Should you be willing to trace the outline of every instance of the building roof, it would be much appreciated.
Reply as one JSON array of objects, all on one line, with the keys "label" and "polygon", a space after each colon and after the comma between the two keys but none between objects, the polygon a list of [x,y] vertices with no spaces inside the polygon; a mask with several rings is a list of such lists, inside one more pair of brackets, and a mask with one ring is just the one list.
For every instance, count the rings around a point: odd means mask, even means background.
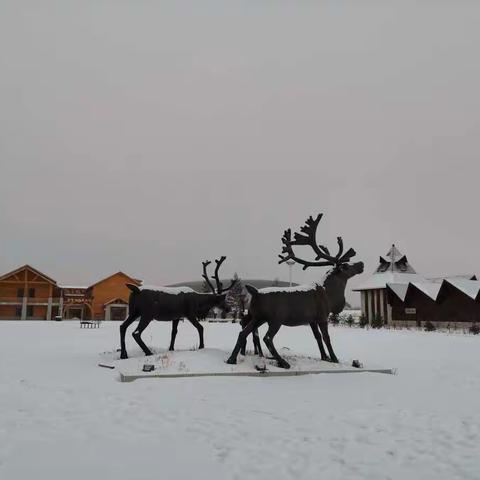
[{"label": "building roof", "polygon": [[138,279],[136,279],[128,275],[121,271],[119,271],[106,277],[100,280],[99,280],[88,287],[89,288],[91,288],[115,276],[120,275],[124,276],[125,277],[133,283],[137,285],[141,285],[142,281]]},{"label": "building roof", "polygon": [[466,280],[477,280],[477,278],[476,274],[462,274],[458,275],[452,275],[441,277],[437,277],[427,278],[428,282],[440,283],[440,284],[445,280],[465,279]]},{"label": "building roof", "polygon": [[49,277],[43,273],[27,264],[26,264],[22,266],[4,274],[0,276],[0,280],[2,280],[8,277],[16,274],[24,270],[29,270],[38,276],[42,277],[44,279],[49,283],[56,285],[57,283],[55,280]]},{"label": "building roof", "polygon": [[459,278],[453,279],[447,279],[443,281],[451,285],[458,290],[462,292],[474,300],[479,299],[480,295],[480,281],[470,280]]},{"label": "building roof", "polygon": [[425,281],[426,282],[411,282],[408,287],[407,292],[408,295],[408,290],[412,289],[416,289],[420,291],[434,301],[436,300],[441,287],[441,284],[438,283]]},{"label": "building roof", "polygon": [[400,298],[404,297],[408,283],[413,281],[420,282],[424,282],[425,278],[415,272],[413,268],[408,262],[407,257],[401,253],[394,244],[383,258],[381,255],[378,267],[370,278],[352,290],[355,291],[385,289],[387,288],[387,284],[392,285],[407,285],[404,287],[391,287],[394,293]]},{"label": "building roof", "polygon": [[385,286],[389,289],[403,302],[405,299],[408,288],[408,284],[403,283],[399,284],[393,283],[389,283]]},{"label": "building roof", "polygon": [[401,284],[408,285],[411,281],[418,282],[424,282],[425,278],[418,274],[414,273],[403,273],[387,271],[387,272],[373,274],[370,278],[360,285],[353,289],[353,291],[384,289],[386,288],[387,284]]},{"label": "building roof", "polygon": [[382,255],[379,260],[379,265],[377,268],[375,273],[383,273],[389,271],[394,272],[415,274],[416,273],[412,266],[408,262],[407,257],[400,252],[395,245],[392,245],[385,258]]}]

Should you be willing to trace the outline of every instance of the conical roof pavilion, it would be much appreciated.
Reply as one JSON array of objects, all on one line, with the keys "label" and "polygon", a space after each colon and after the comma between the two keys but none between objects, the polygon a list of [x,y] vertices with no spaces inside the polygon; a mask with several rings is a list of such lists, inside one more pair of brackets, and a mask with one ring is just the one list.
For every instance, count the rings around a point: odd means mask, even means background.
[{"label": "conical roof pavilion", "polygon": [[379,264],[372,276],[357,287],[352,290],[354,291],[386,289],[387,284],[403,284],[407,285],[411,282],[418,282],[425,281],[424,277],[418,274],[409,263],[407,257],[401,253],[395,245],[393,245],[385,256],[380,256]]},{"label": "conical roof pavilion", "polygon": [[400,252],[395,245],[392,245],[385,258],[381,255],[379,260],[380,262],[375,272],[376,273],[392,272],[405,273],[415,274],[416,272],[408,262],[407,257]]}]

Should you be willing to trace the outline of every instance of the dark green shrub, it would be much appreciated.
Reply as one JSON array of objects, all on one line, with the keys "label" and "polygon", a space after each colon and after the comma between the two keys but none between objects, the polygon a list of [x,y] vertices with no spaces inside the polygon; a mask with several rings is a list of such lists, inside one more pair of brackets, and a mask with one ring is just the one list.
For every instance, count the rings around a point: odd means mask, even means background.
[{"label": "dark green shrub", "polygon": [[330,314],[329,319],[330,323],[332,323],[334,325],[338,325],[340,321],[340,317],[339,314],[332,314],[334,313]]},{"label": "dark green shrub", "polygon": [[436,326],[429,320],[425,322],[424,326],[424,330],[427,332],[435,331],[436,330]]},{"label": "dark green shrub", "polygon": [[476,335],[480,333],[480,327],[474,322],[469,329],[469,332],[475,335]]}]

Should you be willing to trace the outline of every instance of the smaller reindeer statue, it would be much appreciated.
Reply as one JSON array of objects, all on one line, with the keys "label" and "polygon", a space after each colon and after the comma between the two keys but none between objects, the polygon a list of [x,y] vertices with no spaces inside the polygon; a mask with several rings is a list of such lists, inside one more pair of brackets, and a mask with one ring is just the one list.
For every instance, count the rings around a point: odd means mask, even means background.
[{"label": "smaller reindeer statue", "polygon": [[141,334],[153,319],[160,321],[172,321],[172,327],[171,340],[169,349],[173,351],[178,328],[179,319],[186,317],[195,327],[199,335],[199,349],[204,348],[203,327],[197,319],[205,318],[210,310],[216,306],[224,311],[228,309],[225,301],[227,292],[237,283],[233,279],[228,287],[224,289],[219,277],[219,269],[226,259],[223,255],[219,260],[215,260],[216,264],[215,272],[212,278],[216,281],[217,289],[214,288],[207,274],[207,268],[211,263],[210,261],[202,262],[203,268],[203,276],[213,293],[199,293],[188,287],[138,287],[132,284],[126,284],[131,291],[129,302],[129,315],[120,327],[121,353],[122,360],[128,358],[125,343],[125,336],[128,327],[140,316],[140,321],[132,336],[147,356],[153,354],[141,338]]},{"label": "smaller reindeer statue", "polygon": [[[338,362],[330,341],[328,330],[328,313],[340,313],[345,305],[345,290],[348,279],[363,272],[364,266],[362,262],[351,264],[350,259],[357,254],[350,248],[345,254],[342,238],[338,237],[339,252],[333,257],[327,248],[318,244],[316,238],[316,232],[323,215],[319,214],[316,219],[309,217],[299,233],[295,233],[293,241],[290,229],[286,230],[282,238],[283,248],[279,263],[292,260],[303,266],[304,270],[310,267],[332,266],[322,285],[281,288],[267,288],[260,291],[249,285],[245,286],[252,297],[249,311],[250,321],[240,333],[233,351],[226,363],[235,364],[238,354],[245,342],[248,335],[264,323],[268,323],[268,330],[264,338],[265,344],[281,368],[290,368],[288,362],[280,356],[272,341],[282,325],[290,326],[309,325],[317,342],[322,360]],[[311,246],[316,256],[315,261],[304,260],[294,253],[293,246]],[[330,355],[328,357],[323,346],[322,335]]]}]

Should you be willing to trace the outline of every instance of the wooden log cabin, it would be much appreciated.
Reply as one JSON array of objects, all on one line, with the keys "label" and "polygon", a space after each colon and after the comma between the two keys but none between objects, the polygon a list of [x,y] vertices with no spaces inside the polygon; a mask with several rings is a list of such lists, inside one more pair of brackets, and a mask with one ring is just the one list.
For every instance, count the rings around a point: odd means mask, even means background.
[{"label": "wooden log cabin", "polygon": [[29,265],[25,265],[0,276],[0,320],[51,320],[57,317],[64,319],[99,320],[124,320],[128,313],[128,300],[130,292],[124,284],[129,283],[141,285],[141,281],[122,272],[118,272],[88,286],[60,285],[55,280]]}]

